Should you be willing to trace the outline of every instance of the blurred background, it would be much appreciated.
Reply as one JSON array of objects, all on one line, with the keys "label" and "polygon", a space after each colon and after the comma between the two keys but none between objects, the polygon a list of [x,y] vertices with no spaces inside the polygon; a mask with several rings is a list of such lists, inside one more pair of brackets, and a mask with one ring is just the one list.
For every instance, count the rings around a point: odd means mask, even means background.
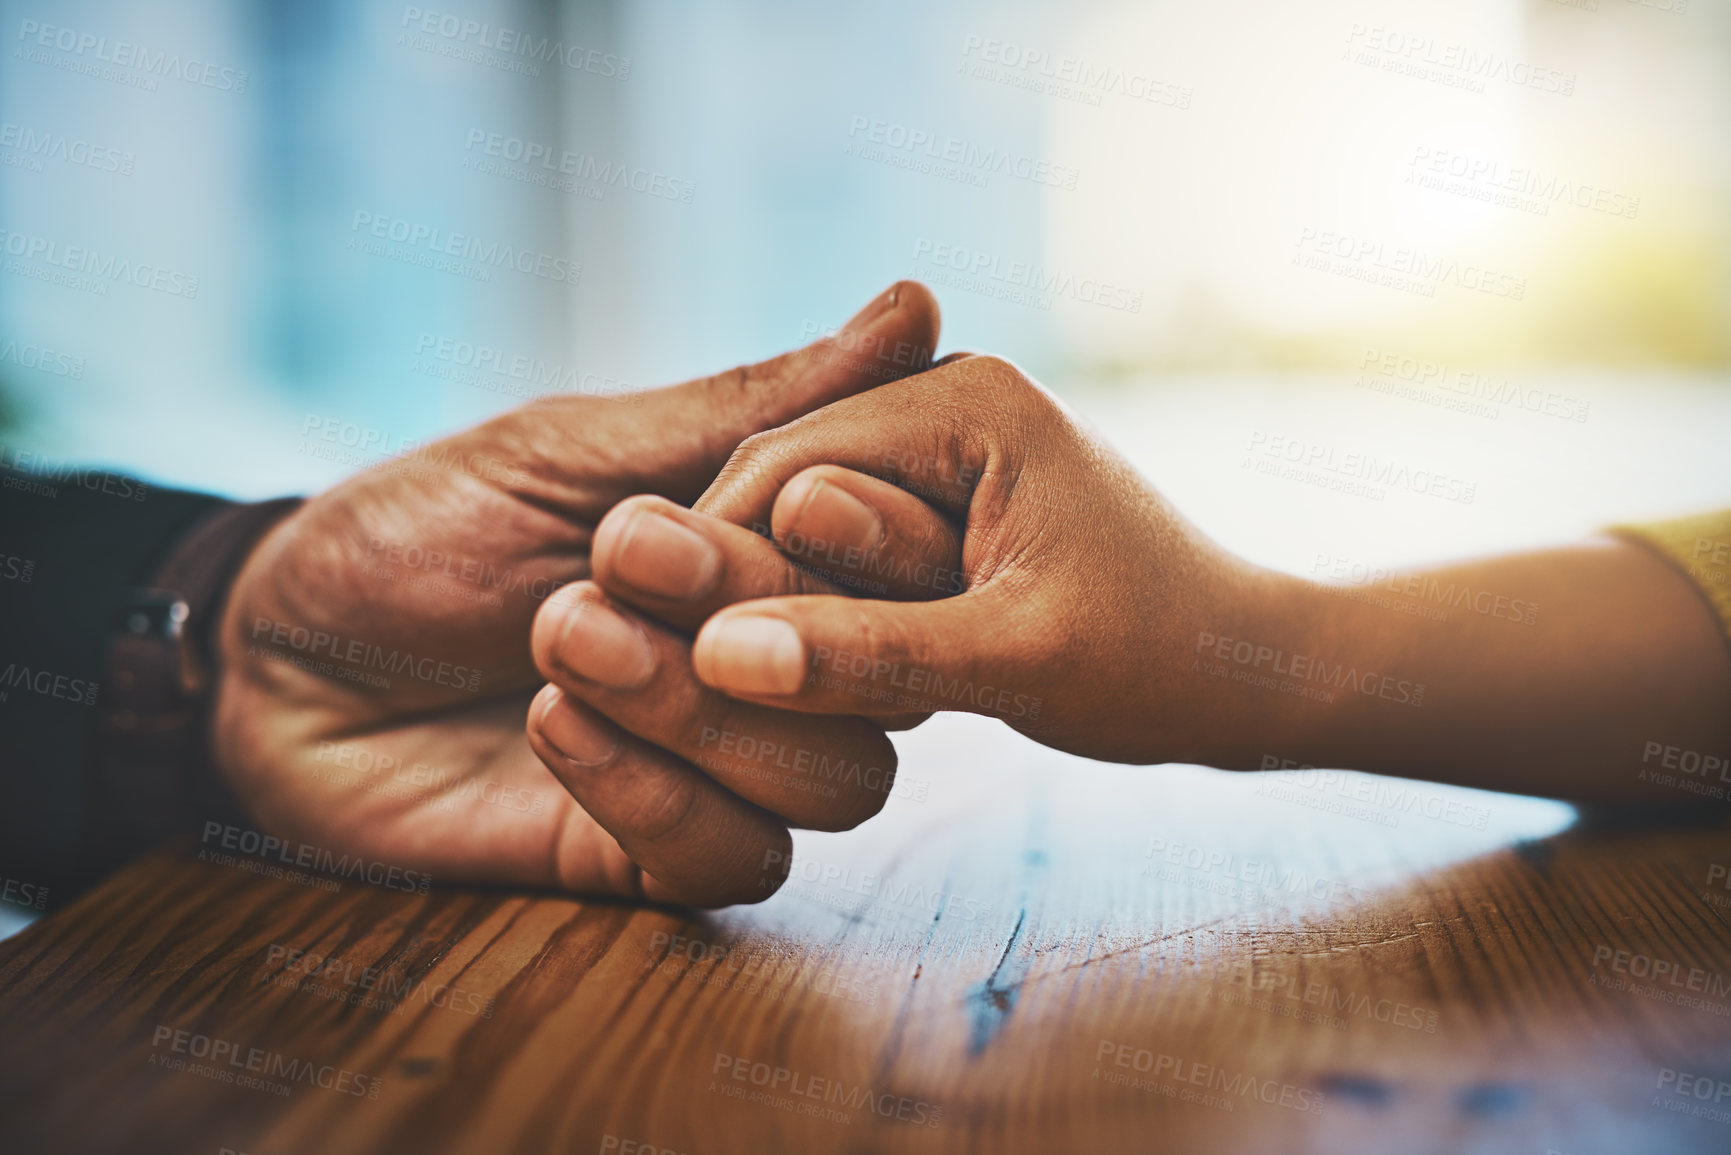
[{"label": "blurred background", "polygon": [[[925,279],[944,304],[946,348],[990,349],[1018,361],[1097,425],[1209,532],[1254,559],[1306,574],[1349,561],[1382,565],[1571,538],[1608,522],[1731,503],[1731,4],[1724,0],[1222,0],[1211,3],[738,3],[256,0],[32,2],[0,6],[0,439],[7,463],[85,462],[242,497],[317,490],[366,463],[552,390],[612,394],[710,372],[810,341],[898,276]],[[1444,495],[1364,480],[1338,464],[1350,457],[1452,482]]]}]

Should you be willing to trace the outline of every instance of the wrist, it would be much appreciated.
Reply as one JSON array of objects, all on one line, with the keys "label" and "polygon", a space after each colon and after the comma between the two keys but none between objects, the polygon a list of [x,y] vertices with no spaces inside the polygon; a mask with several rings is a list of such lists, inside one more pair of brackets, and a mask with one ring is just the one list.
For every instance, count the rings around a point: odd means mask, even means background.
[{"label": "wrist", "polygon": [[1329,668],[1320,661],[1333,601],[1315,584],[1284,573],[1238,561],[1211,581],[1217,592],[1191,620],[1176,657],[1176,692],[1163,691],[1167,711],[1178,705],[1175,729],[1185,735],[1179,760],[1231,769],[1256,769],[1287,757],[1287,752],[1310,748],[1314,731],[1324,725],[1332,694],[1325,686]]},{"label": "wrist", "polygon": [[92,767],[90,837],[102,845],[137,851],[185,827],[191,818],[220,806],[220,793],[210,768],[207,719],[214,686],[216,642],[214,633],[228,586],[258,537],[293,509],[293,499],[247,505],[225,504],[205,515],[177,539],[144,588],[133,591],[111,649],[109,682],[112,686]]}]

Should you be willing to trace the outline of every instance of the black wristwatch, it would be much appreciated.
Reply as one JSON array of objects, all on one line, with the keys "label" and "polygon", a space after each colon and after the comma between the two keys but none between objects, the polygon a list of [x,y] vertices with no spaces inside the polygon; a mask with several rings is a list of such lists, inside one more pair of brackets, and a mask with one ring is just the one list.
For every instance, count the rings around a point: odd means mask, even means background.
[{"label": "black wristwatch", "polygon": [[90,835],[107,854],[133,854],[202,820],[233,817],[235,807],[215,775],[207,743],[217,629],[228,589],[258,539],[301,504],[298,498],[253,504],[226,504],[204,515],[180,537],[145,586],[128,590],[113,623],[106,699],[91,770]]}]

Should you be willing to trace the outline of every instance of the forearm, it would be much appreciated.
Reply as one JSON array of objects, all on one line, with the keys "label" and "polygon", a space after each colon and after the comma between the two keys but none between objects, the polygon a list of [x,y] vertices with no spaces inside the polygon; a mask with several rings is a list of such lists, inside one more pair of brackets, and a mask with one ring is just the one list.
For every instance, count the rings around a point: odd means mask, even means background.
[{"label": "forearm", "polygon": [[1685,792],[1677,781],[1731,790],[1706,759],[1731,753],[1731,656],[1717,619],[1688,580],[1645,547],[1609,538],[1577,546],[1419,571],[1379,585],[1340,587],[1278,577],[1264,583],[1259,627],[1285,649],[1313,658],[1300,683],[1328,696],[1262,693],[1251,703],[1244,688],[1232,687],[1245,724],[1222,762],[1238,766],[1296,763],[1422,777],[1465,785],[1598,801],[1679,801],[1713,794]]}]

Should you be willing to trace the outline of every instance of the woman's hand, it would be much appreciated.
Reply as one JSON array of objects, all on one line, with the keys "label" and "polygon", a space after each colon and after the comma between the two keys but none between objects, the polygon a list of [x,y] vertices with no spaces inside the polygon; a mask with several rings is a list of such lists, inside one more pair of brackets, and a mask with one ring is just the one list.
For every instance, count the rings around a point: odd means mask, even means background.
[{"label": "woman's hand", "polygon": [[1005,360],[981,356],[958,360],[748,439],[694,509],[738,524],[771,523],[776,540],[798,557],[820,533],[804,521],[814,490],[841,490],[863,505],[855,540],[826,543],[820,563],[845,571],[849,550],[862,559],[881,550],[883,530],[921,498],[965,525],[957,575],[931,574],[948,598],[902,603],[811,596],[771,598],[723,610],[702,627],[694,651],[697,674],[709,685],[746,700],[787,709],[880,716],[948,709],[988,714],[1058,749],[1111,760],[1142,762],[1182,759],[1214,743],[1227,716],[1215,679],[1196,673],[1199,637],[1257,638],[1257,622],[1278,596],[1281,582],[1220,550],[1175,513],[1154,489],[1056,400]]},{"label": "woman's hand", "polygon": [[[1691,782],[1664,773],[1664,759],[1691,750],[1703,766],[1731,743],[1731,652],[1701,590],[1657,553],[1624,537],[1412,571],[1376,591],[1311,582],[1246,564],[1202,536],[1065,408],[1004,360],[975,356],[852,398],[746,441],[694,509],[743,524],[771,520],[777,541],[796,556],[811,533],[801,518],[816,484],[886,512],[919,495],[964,525],[959,566],[964,593],[914,604],[811,596],[770,598],[722,610],[701,629],[692,652],[698,677],[732,696],[785,709],[881,715],[954,708],[998,717],[1045,744],[1093,757],[1131,762],[1188,761],[1228,768],[1342,767],[1583,800],[1700,803]],[[861,514],[856,539],[825,545],[825,559],[871,550],[878,520]]]}]

